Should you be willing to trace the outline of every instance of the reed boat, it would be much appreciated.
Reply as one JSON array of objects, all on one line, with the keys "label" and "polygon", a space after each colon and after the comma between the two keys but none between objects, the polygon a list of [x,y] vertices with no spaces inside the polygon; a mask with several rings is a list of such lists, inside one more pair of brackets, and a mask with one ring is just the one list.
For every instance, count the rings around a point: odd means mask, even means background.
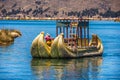
[{"label": "reed boat", "polygon": [[51,40],[51,45],[48,45],[45,40],[44,38],[45,36],[44,32],[41,32],[33,41],[31,47],[31,54],[33,58],[37,58],[35,57],[42,58],[77,58],[84,57],[97,56],[101,56],[103,52],[103,47],[102,42],[99,37],[95,34],[93,34],[91,40],[89,40],[89,20],[71,20],[73,21],[69,20],[57,20],[56,27],[56,37]]}]

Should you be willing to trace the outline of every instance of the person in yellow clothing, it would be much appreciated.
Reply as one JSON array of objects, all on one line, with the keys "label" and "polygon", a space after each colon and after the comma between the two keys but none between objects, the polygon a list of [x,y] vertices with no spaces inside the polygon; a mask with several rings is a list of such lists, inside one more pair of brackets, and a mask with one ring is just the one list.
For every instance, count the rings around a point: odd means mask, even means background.
[{"label": "person in yellow clothing", "polygon": [[48,46],[51,46],[52,40],[50,34],[47,33],[45,37],[46,42]]}]

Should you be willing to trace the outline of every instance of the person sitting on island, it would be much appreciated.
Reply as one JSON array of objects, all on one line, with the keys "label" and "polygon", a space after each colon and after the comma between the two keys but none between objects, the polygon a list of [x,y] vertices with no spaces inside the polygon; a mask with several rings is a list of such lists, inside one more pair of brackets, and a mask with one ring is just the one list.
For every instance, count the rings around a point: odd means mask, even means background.
[{"label": "person sitting on island", "polygon": [[48,46],[51,46],[52,40],[50,34],[47,33],[45,37],[46,42]]}]

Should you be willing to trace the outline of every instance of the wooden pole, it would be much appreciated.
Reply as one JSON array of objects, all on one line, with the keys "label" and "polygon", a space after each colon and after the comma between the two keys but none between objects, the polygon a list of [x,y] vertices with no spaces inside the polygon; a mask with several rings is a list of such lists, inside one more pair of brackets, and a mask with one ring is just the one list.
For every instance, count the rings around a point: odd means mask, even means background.
[{"label": "wooden pole", "polygon": [[89,21],[88,19],[87,26],[87,31],[88,43],[88,48],[89,46]]},{"label": "wooden pole", "polygon": [[56,26],[56,36],[58,36],[58,26]]},{"label": "wooden pole", "polygon": [[63,26],[63,31],[62,32],[64,35],[65,38],[65,26]]},{"label": "wooden pole", "polygon": [[78,23],[78,47],[79,45],[80,47],[79,43],[80,37],[80,28],[79,27],[80,27]]},{"label": "wooden pole", "polygon": [[82,26],[80,26],[80,32],[81,44],[81,48],[82,46]]},{"label": "wooden pole", "polygon": [[69,43],[72,48],[71,42],[71,38],[72,28],[70,23],[70,36]]},{"label": "wooden pole", "polygon": [[66,31],[66,36],[68,39],[68,26],[67,24]]},{"label": "wooden pole", "polygon": [[78,47],[78,37],[79,39],[78,35],[79,37],[79,32],[78,28],[79,29],[77,24],[76,34],[77,44]]},{"label": "wooden pole", "polygon": [[86,48],[86,21],[84,19],[84,45]]}]

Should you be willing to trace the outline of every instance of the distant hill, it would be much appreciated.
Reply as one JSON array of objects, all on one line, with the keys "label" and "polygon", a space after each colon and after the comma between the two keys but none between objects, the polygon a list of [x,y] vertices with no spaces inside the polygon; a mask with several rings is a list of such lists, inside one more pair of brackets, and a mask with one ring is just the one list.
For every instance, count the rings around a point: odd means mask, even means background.
[{"label": "distant hill", "polygon": [[0,16],[9,16],[13,17],[16,16],[23,17],[27,16],[34,17],[66,17],[64,18],[69,17],[95,17],[93,16],[102,17],[120,17],[120,0],[0,0]]}]

